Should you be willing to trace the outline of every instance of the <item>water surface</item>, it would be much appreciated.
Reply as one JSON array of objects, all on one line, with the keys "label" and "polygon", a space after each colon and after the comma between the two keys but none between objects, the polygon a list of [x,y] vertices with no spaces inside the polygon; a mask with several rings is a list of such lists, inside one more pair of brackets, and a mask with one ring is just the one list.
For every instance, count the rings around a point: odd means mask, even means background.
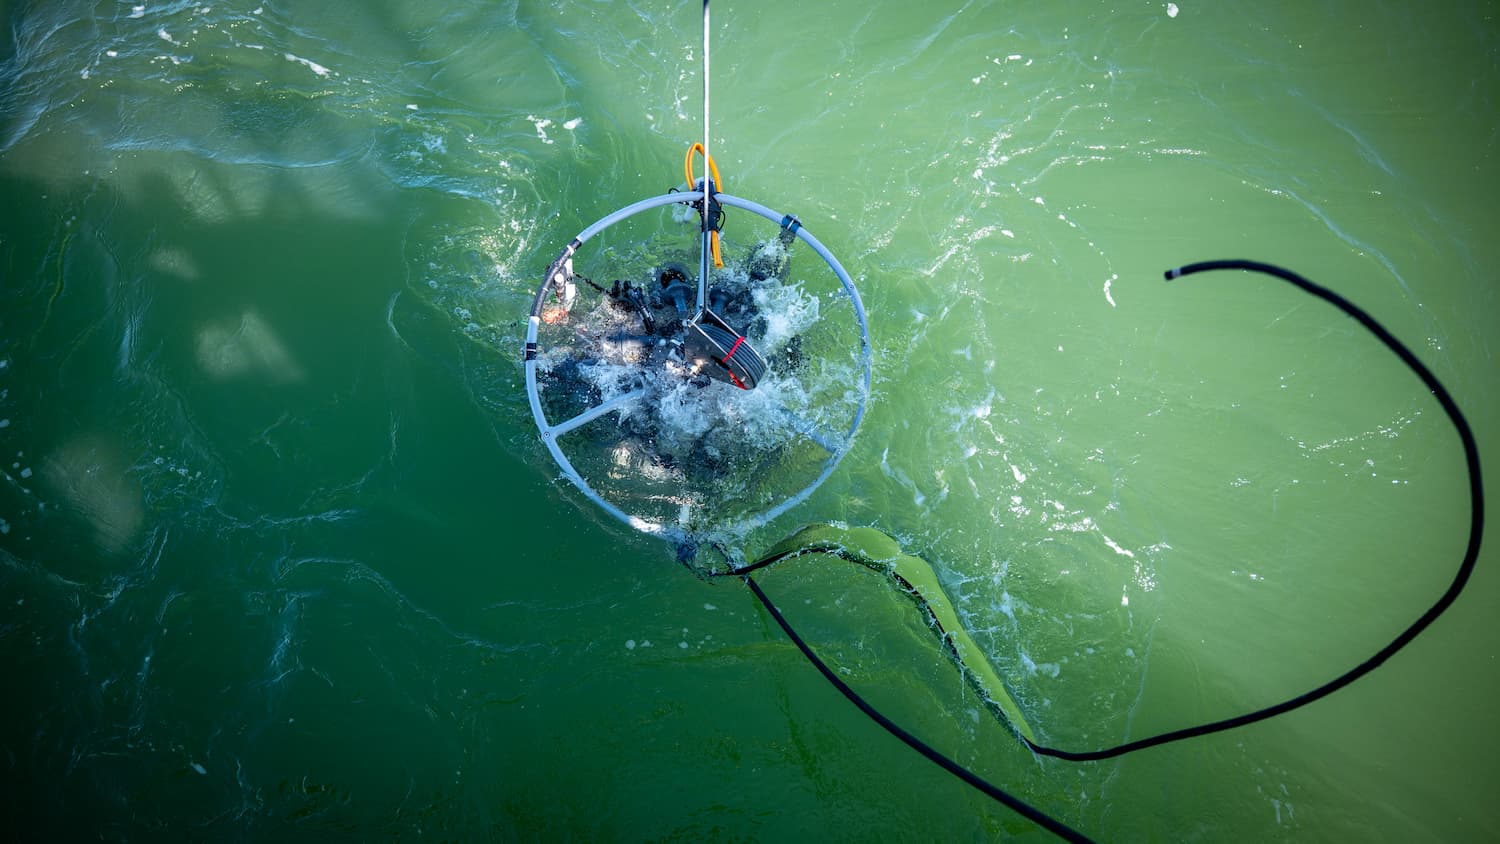
[{"label": "water surface", "polygon": [[[5,5],[0,70],[0,643],[9,679],[0,718],[9,838],[226,839],[981,840],[1048,836],[901,747],[832,692],[736,583],[701,581],[673,562],[671,548],[610,521],[563,481],[536,438],[521,386],[522,322],[540,273],[569,237],[606,212],[679,183],[682,151],[701,135],[701,11],[696,3],[477,2],[335,4],[62,1]],[[1461,452],[1442,412],[1398,362],[1332,309],[1269,279],[1229,274],[1162,284],[1168,266],[1240,256],[1282,263],[1346,294],[1401,336],[1454,391],[1489,457],[1500,426],[1495,359],[1500,25],[1488,4],[1323,3],[1284,9],[1163,4],[715,4],[712,147],[732,191],[798,215],[854,274],[871,316],[877,385],[864,430],[834,478],[771,533],[826,519],[882,528],[933,562],[1042,739],[1070,749],[1092,748],[1269,705],[1327,679],[1383,646],[1443,591],[1462,554],[1467,509]],[[1032,757],[984,714],[900,595],[864,572],[783,567],[763,579],[797,624],[881,706],[987,777],[1098,840],[1492,840],[1500,835],[1494,792],[1497,585],[1491,549],[1462,600],[1414,645],[1353,687],[1292,715],[1231,733],[1084,766]]]}]

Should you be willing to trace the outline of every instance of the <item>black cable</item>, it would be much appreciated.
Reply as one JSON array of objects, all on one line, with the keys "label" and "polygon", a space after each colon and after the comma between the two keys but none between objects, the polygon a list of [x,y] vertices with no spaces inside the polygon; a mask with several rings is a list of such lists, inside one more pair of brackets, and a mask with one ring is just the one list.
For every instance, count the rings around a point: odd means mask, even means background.
[{"label": "black cable", "polygon": [[1165,272],[1168,281],[1201,272],[1224,269],[1240,269],[1264,273],[1286,281],[1312,295],[1330,303],[1360,323],[1406,364],[1432,393],[1453,424],[1463,446],[1470,481],[1471,523],[1466,553],[1450,586],[1426,612],[1385,646],[1363,662],[1322,685],[1280,703],[1231,718],[1169,732],[1096,751],[1067,751],[1027,742],[1036,753],[1072,761],[1096,761],[1179,740],[1206,735],[1255,723],[1302,707],[1335,692],[1374,670],[1415,638],[1436,620],[1458,597],[1470,577],[1477,560],[1482,539],[1484,515],[1483,492],[1478,449],[1468,421],[1437,377],[1401,342],[1368,313],[1340,295],[1282,267],[1248,260],[1218,260],[1191,264]]},{"label": "black cable", "polygon": [[[1413,371],[1434,396],[1455,427],[1465,452],[1471,499],[1471,525],[1466,553],[1450,586],[1426,612],[1374,655],[1324,684],[1286,701],[1235,717],[1173,731],[1096,751],[1069,751],[1048,747],[1021,737],[1034,753],[1070,761],[1097,761],[1185,739],[1207,735],[1262,721],[1291,711],[1332,694],[1374,670],[1417,637],[1457,600],[1471,576],[1481,547],[1484,520],[1483,487],[1477,445],[1466,418],[1442,383],[1409,349],[1366,312],[1338,294],[1291,271],[1273,265],[1245,260],[1218,260],[1191,264],[1165,272],[1168,281],[1201,272],[1224,269],[1240,269],[1264,273],[1282,279],[1338,308],[1364,326]],[[841,693],[884,729],[981,792],[1067,840],[1086,841],[1086,837],[994,785],[916,738],[870,705],[831,670],[797,634],[749,573],[787,558],[817,552],[840,554],[837,547],[820,544],[775,554],[724,574],[739,575],[806,657]]]},{"label": "black cable", "polygon": [[1062,838],[1073,842],[1090,842],[1088,838],[1075,830],[989,782],[967,768],[941,753],[892,721],[866,701],[820,660],[804,640],[799,636],[756,582],[748,575],[743,578],[757,598],[806,657],[836,689],[885,730],[937,764],[983,793]]}]

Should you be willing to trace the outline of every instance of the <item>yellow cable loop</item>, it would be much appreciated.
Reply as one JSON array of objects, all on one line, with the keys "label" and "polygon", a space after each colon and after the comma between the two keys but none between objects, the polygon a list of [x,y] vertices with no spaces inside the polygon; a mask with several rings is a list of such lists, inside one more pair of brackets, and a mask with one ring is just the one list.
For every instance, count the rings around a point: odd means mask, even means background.
[{"label": "yellow cable loop", "polygon": [[[684,163],[687,188],[692,189],[695,183],[692,165],[694,153],[699,153],[703,154],[716,191],[722,190],[723,184],[715,162],[710,155],[706,153],[701,143],[693,143],[686,154]],[[722,260],[720,248],[719,233],[715,230],[710,234],[712,253],[716,268],[723,268],[724,264]],[[707,205],[705,196],[705,209]]]}]

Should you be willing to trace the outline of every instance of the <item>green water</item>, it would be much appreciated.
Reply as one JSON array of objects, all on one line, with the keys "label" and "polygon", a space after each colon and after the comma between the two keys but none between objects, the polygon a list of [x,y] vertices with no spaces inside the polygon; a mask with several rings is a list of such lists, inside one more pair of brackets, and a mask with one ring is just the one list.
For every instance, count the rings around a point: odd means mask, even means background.
[{"label": "green water", "polygon": [[[700,5],[691,2],[111,3],[0,3],[0,648],[5,840],[1048,840],[1048,836],[899,745],[828,688],[736,582],[702,582],[673,562],[671,548],[612,522],[563,481],[536,437],[521,386],[522,322],[540,273],[569,237],[606,212],[679,183],[683,150],[701,134]],[[1334,310],[1269,279],[1227,273],[1162,284],[1161,271],[1192,260],[1240,256],[1286,264],[1346,294],[1408,342],[1458,397],[1492,463],[1500,430],[1497,384],[1500,24],[1490,3],[1163,4],[761,2],[714,5],[713,150],[732,192],[796,213],[852,272],[870,313],[877,383],[864,429],[834,478],[773,532],[827,519],[881,528],[933,562],[1042,741],[1074,750],[1099,747],[1268,705],[1326,680],[1386,644],[1446,588],[1463,550],[1468,508],[1460,450],[1442,412],[1396,360]],[[1493,841],[1499,588],[1492,540],[1464,597],[1416,643],[1356,685],[1295,714],[1234,732],[1083,766],[1030,756],[980,708],[903,597],[865,570],[773,569],[763,585],[840,670],[901,721],[995,782],[1098,840]]]}]

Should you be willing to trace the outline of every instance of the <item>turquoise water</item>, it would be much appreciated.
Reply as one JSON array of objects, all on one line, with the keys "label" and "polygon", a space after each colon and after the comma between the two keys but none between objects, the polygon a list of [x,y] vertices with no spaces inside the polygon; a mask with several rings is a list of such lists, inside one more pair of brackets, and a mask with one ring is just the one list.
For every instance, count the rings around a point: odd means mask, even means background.
[{"label": "turquoise water", "polygon": [[[701,134],[699,4],[478,2],[361,4],[57,2],[0,5],[0,553],[4,823],[7,839],[1046,840],[1048,836],[900,746],[826,686],[739,584],[695,579],[664,544],[616,525],[559,478],[531,423],[519,359],[524,317],[541,271],[568,239],[605,212],[679,183],[683,150]],[[1387,643],[1443,591],[1461,557],[1468,515],[1461,454],[1442,412],[1398,362],[1334,310],[1269,279],[1225,273],[1162,284],[1161,271],[1192,260],[1240,256],[1285,264],[1353,298],[1407,342],[1453,390],[1491,461],[1500,432],[1495,355],[1500,27],[1489,4],[1115,5],[773,3],[714,5],[712,148],[730,190],[797,214],[854,275],[870,313],[876,376],[867,424],[834,478],[772,532],[826,519],[880,527],[932,562],[1044,742],[1088,749],[1269,705],[1329,678]],[[1465,596],[1416,643],[1354,686],[1292,715],[1230,733],[1083,766],[1033,757],[988,719],[903,598],[867,572],[782,567],[761,582],[845,676],[938,747],[1086,834],[1102,840],[1495,840],[1497,585],[1492,541]]]}]

